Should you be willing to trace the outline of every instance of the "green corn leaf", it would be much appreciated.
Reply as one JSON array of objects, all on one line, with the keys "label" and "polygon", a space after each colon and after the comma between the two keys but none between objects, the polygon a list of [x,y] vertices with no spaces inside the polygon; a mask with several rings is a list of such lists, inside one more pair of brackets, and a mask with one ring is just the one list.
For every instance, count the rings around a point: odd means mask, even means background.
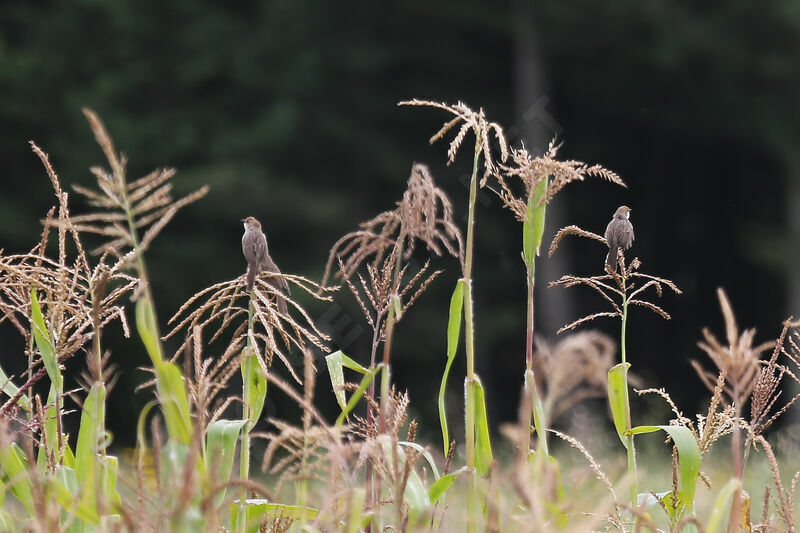
[{"label": "green corn leaf", "polygon": [[5,508],[0,507],[0,531],[18,531],[22,529],[14,521],[12,517]]},{"label": "green corn leaf", "polygon": [[337,419],[335,425],[338,426],[342,425],[351,411],[355,408],[371,382],[375,379],[377,375],[383,368],[382,364],[378,364],[372,372],[364,369],[366,372],[361,381],[358,388],[354,392]]},{"label": "green corn leaf", "polygon": [[354,488],[350,493],[348,518],[348,522],[345,531],[348,533],[358,533],[362,526],[361,516],[366,494],[365,488]]},{"label": "green corn leaf", "polygon": [[525,371],[524,384],[526,394],[530,394],[532,402],[532,407],[534,422],[534,426],[537,434],[539,446],[539,452],[545,456],[549,456],[549,452],[547,440],[546,419],[543,406],[540,398],[538,394],[535,381],[535,377],[532,370],[529,369]]},{"label": "green corn leaf", "polygon": [[[412,469],[408,478],[404,493],[404,500],[409,509],[409,524],[414,523],[416,518],[429,509],[431,505],[428,495],[428,492],[418,475],[416,470]],[[393,443],[387,436],[383,436],[380,440],[384,454],[388,457],[393,457]],[[405,463],[405,453],[402,447],[398,445],[396,451],[398,456],[398,460],[401,465]]]},{"label": "green corn leaf", "polygon": [[[81,522],[73,522],[71,527],[66,531],[85,531],[85,524],[96,526],[101,522],[96,509],[96,501],[91,503],[86,502],[86,498],[83,494],[85,488],[78,484],[75,470],[63,466],[56,469],[55,476],[48,479],[49,486],[54,491],[56,502]],[[81,500],[76,499],[76,495],[81,495]]]},{"label": "green corn leaf", "polygon": [[103,495],[117,505],[121,505],[121,499],[117,490],[118,468],[118,457],[107,455],[99,458],[99,462],[101,470],[101,485],[100,489]]},{"label": "green corn leaf", "polygon": [[441,499],[442,499],[447,491],[461,475],[467,472],[466,466],[452,473],[441,476],[437,481],[433,483],[428,491],[428,496],[431,504],[435,504]]},{"label": "green corn leaf", "polygon": [[24,459],[24,454],[19,448],[15,442],[8,446],[0,447],[0,473],[3,480],[7,485],[10,491],[23,505],[30,516],[33,516],[34,509],[31,482],[30,481],[27,462]]},{"label": "green corn leaf", "polygon": [[[214,483],[225,483],[230,479],[235,455],[237,439],[240,431],[248,421],[244,420],[217,420],[210,425],[206,437],[207,441],[205,462],[207,471],[212,473],[212,479]],[[215,500],[217,507],[224,500],[225,490],[223,489],[217,495]]]},{"label": "green corn leaf", "polygon": [[629,408],[627,382],[627,372],[631,363],[619,363],[611,368],[608,373],[608,393],[609,403],[615,427],[619,437],[624,446],[627,448],[627,443],[625,437],[626,432],[629,427]]},{"label": "green corn leaf", "polygon": [[678,450],[679,460],[680,484],[679,496],[681,504],[691,513],[694,505],[694,501],[697,479],[699,475],[701,460],[701,455],[699,447],[694,436],[689,428],[682,426],[671,426],[665,425],[660,428],[669,434]]},{"label": "green corn leaf", "polygon": [[399,441],[398,443],[399,445],[411,448],[417,451],[427,462],[434,476],[434,480],[438,480],[440,476],[433,457],[429,451],[419,444],[414,442],[404,441]]},{"label": "green corn leaf", "polygon": [[[40,447],[37,459],[37,466],[40,472],[44,472],[48,463],[48,456],[54,457],[54,461],[57,465],[62,461],[60,456],[61,450],[58,444],[58,428],[57,413],[55,405],[55,401],[57,394],[55,386],[51,384],[47,400],[45,411],[45,421],[43,427],[46,442],[46,446]],[[69,448],[68,444],[65,448]]]},{"label": "green corn leaf", "polygon": [[55,386],[57,391],[61,391],[62,378],[56,355],[52,336],[46,324],[42,310],[38,301],[38,297],[35,289],[31,289],[31,317],[33,324],[33,332],[36,345],[41,355],[43,364],[51,381]]},{"label": "green corn leaf", "polygon": [[94,383],[91,388],[89,394],[84,402],[75,454],[75,476],[81,491],[81,502],[96,511],[97,500],[96,473],[98,454],[97,446],[103,436],[99,434],[104,419],[106,390],[102,383]]},{"label": "green corn leaf", "polygon": [[527,217],[523,224],[523,259],[526,265],[533,267],[536,255],[538,257],[543,234],[547,204],[544,200],[544,196],[547,190],[548,180],[544,179],[537,185],[532,194],[529,195],[527,206]]},{"label": "green corn leaf", "polygon": [[445,457],[449,454],[449,450],[450,440],[445,405],[445,395],[449,373],[457,351],[460,336],[463,302],[466,283],[463,279],[458,281],[451,298],[447,334],[447,359],[440,386],[438,400],[439,415],[443,441],[443,448]]},{"label": "green corn leaf", "polygon": [[[300,520],[312,521],[316,519],[319,510],[309,507],[304,507],[284,504],[272,503],[264,499],[245,499],[246,511],[246,518],[245,531],[248,533],[254,533],[258,532],[260,526],[265,519],[268,521],[278,517],[287,518],[295,521]],[[238,500],[231,503],[230,509],[231,511],[232,531],[238,531],[238,512],[239,504]]]},{"label": "green corn leaf", "polygon": [[[0,390],[10,398],[18,393],[19,389],[11,380],[0,367]],[[25,411],[30,411],[31,405],[28,396],[22,395],[17,402]]]},{"label": "green corn leaf", "polygon": [[161,364],[163,360],[162,349],[160,341],[152,302],[145,295],[137,301],[136,308],[136,320],[137,330],[142,341],[151,360],[156,368]]},{"label": "green corn leaf", "polygon": [[247,347],[243,356],[241,368],[243,381],[247,390],[245,396],[249,404],[249,410],[251,417],[251,428],[260,418],[266,397],[268,385],[267,378],[262,374],[261,369],[255,358],[255,354]]},{"label": "green corn leaf", "polygon": [[671,491],[655,493],[653,492],[639,493],[637,495],[637,505],[645,511],[648,511],[661,505],[658,502],[664,502],[668,509],[668,513],[670,508],[667,504],[672,493]]},{"label": "green corn leaf", "polygon": [[475,466],[478,473],[484,476],[488,474],[493,461],[493,457],[490,438],[488,418],[485,401],[485,392],[479,379],[476,375],[474,379],[468,386],[472,387],[475,401]]},{"label": "green corn leaf", "polygon": [[348,368],[356,371],[362,374],[366,374],[370,371],[347,356],[340,350],[326,356],[326,363],[329,373],[330,380],[337,402],[343,411],[347,404],[344,388],[345,380],[344,382],[343,368]]},{"label": "green corn leaf", "polygon": [[729,515],[729,510],[733,500],[734,495],[741,487],[741,482],[735,478],[731,478],[718,494],[705,528],[705,533],[716,533],[723,525],[726,519]]},{"label": "green corn leaf", "polygon": [[391,296],[391,300],[390,304],[397,322],[402,318],[402,302],[399,295],[394,294]]},{"label": "green corn leaf", "polygon": [[697,479],[699,475],[701,460],[701,454],[694,436],[689,428],[681,426],[658,425],[660,426],[637,426],[626,432],[629,436],[650,433],[662,430],[669,434],[678,450],[679,462],[679,473],[680,487],[678,493],[679,507],[691,513],[693,508]]},{"label": "green corn leaf", "polygon": [[184,470],[185,463],[189,455],[189,445],[178,442],[170,438],[162,448],[161,453],[161,483],[165,485],[169,483],[171,479],[182,474]]},{"label": "green corn leaf", "polygon": [[169,437],[183,444],[189,444],[192,432],[192,428],[187,391],[180,371],[173,363],[161,362],[155,368],[157,381],[156,386]]}]

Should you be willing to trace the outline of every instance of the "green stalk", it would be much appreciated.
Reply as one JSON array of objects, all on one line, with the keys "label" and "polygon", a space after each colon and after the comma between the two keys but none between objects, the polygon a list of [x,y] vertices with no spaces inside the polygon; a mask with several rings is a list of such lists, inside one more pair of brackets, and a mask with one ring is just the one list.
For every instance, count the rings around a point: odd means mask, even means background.
[{"label": "green stalk", "polygon": [[[637,477],[634,440],[634,435],[626,435],[627,453],[627,461],[628,471],[632,478],[630,492],[632,509],[634,509],[638,506],[637,495]],[[623,364],[627,362],[626,351],[626,330],[628,310],[628,302],[625,281],[624,277],[622,281],[623,295],[623,306],[620,348],[621,346],[621,360]],[[624,398],[626,409],[626,421],[628,430],[632,429],[629,399],[629,389],[626,369],[624,373]]]},{"label": "green stalk", "polygon": [[479,158],[481,151],[481,138],[476,134],[475,154],[470,186],[464,272],[465,289],[464,310],[466,357],[465,404],[466,425],[465,430],[467,474],[468,478],[467,507],[467,531],[470,533],[476,530],[477,485],[475,465],[475,399],[471,384],[475,381],[474,368],[475,351],[474,346],[474,326],[472,306],[472,281],[471,277],[473,253],[475,206],[477,194],[477,174]]},{"label": "green stalk", "polygon": [[[247,421],[242,429],[240,440],[240,470],[239,475],[240,479],[245,480],[249,478],[250,448],[250,433],[253,424],[252,417],[252,381],[248,378],[251,374],[251,367],[254,363],[254,348],[252,344],[254,324],[253,299],[253,292],[248,308],[248,332],[246,354],[242,362],[243,372],[243,383],[242,398],[243,410],[242,419]],[[237,533],[246,533],[247,511],[246,507],[247,491],[244,487],[241,492],[239,504],[239,517],[237,521]]]}]

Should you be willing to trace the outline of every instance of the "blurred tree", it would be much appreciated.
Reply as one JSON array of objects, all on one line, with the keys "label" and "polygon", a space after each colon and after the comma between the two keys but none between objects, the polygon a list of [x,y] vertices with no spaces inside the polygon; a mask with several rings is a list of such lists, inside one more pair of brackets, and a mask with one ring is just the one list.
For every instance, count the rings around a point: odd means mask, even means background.
[{"label": "blurred tree", "polygon": [[[464,101],[536,144],[548,139],[555,128],[533,131],[523,115],[545,95],[545,109],[561,130],[564,156],[599,162],[619,173],[631,187],[627,192],[591,182],[566,190],[549,216],[602,232],[617,204],[631,204],[638,234],[634,250],[647,269],[677,280],[687,295],[664,303],[674,316],[672,324],[633,318],[630,344],[661,379],[690,371],[684,360],[699,355],[694,345],[701,327],[719,322],[713,288],[726,285],[742,325],[758,325],[765,338],[776,332],[788,300],[795,315],[800,307],[800,270],[795,243],[800,231],[800,167],[796,148],[800,135],[796,94],[800,79],[800,7],[790,0],[760,4],[738,0],[714,6],[684,0],[516,2],[486,3],[479,0],[393,3],[288,1],[223,3],[199,0],[100,2],[8,2],[0,12],[0,153],[4,173],[0,198],[0,249],[25,251],[38,239],[38,220],[54,202],[47,180],[26,142],[34,138],[50,155],[66,186],[91,180],[87,168],[103,161],[79,110],[86,104],[101,114],[120,148],[129,155],[132,177],[158,166],[178,166],[178,194],[206,182],[213,187],[208,198],[182,212],[150,250],[150,265],[162,321],[196,290],[245,271],[239,245],[242,216],[253,215],[263,221],[274,257],[284,271],[320,276],[329,247],[338,237],[399,199],[413,161],[430,163],[436,182],[451,194],[458,216],[465,214],[467,161],[445,169],[442,146],[426,147],[429,130],[443,118],[432,111],[398,109],[395,102],[411,97]],[[524,287],[517,226],[488,193],[479,203],[476,243],[476,286],[479,366],[491,359],[498,373],[487,378],[494,419],[514,418],[517,386],[507,389],[522,368]],[[446,305],[456,268],[444,262],[453,277],[439,280],[400,326],[394,377],[416,395],[436,391],[436,372],[420,373],[419,369],[443,359]],[[123,365],[121,388],[127,392],[144,377],[133,369],[146,359],[135,343],[113,347],[115,360]],[[604,251],[572,250],[575,264],[539,263],[548,281],[568,270],[592,270],[602,263]],[[139,409],[124,395],[110,396],[121,416],[110,417],[122,442],[130,436],[127,420]],[[575,301],[575,311],[557,312],[551,295],[542,289],[539,316],[580,315],[592,301]],[[2,361],[19,360],[21,346],[1,333]],[[344,294],[339,312],[353,323],[361,319]],[[344,347],[358,359],[368,341],[357,338]],[[435,406],[421,405],[422,416],[435,421]]]}]

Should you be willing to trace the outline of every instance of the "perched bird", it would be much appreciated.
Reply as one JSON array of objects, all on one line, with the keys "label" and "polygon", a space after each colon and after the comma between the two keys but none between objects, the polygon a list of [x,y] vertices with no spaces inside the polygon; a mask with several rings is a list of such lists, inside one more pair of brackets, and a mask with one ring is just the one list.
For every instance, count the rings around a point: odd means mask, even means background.
[{"label": "perched bird", "polygon": [[[262,231],[260,222],[252,216],[242,219],[245,231],[242,240],[242,248],[247,264],[246,286],[248,292],[252,291],[257,275],[263,271],[280,274],[280,270],[269,254],[266,236]],[[273,277],[267,282],[273,287],[279,291],[289,295],[290,291],[287,281],[281,277]],[[288,311],[285,299],[278,294],[277,299],[277,306],[280,313],[284,314]]]},{"label": "perched bird", "polygon": [[609,248],[609,252],[606,259],[607,270],[613,272],[617,270],[618,260],[618,251],[620,248],[624,251],[630,248],[634,240],[634,232],[631,222],[629,221],[631,209],[626,206],[620,206],[615,212],[605,231],[605,238]]}]

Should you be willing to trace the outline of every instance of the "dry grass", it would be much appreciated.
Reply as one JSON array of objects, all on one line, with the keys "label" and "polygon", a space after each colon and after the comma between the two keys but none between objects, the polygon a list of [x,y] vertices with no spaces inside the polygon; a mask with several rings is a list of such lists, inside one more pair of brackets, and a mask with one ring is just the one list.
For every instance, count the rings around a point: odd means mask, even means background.
[{"label": "dry grass", "polygon": [[[599,177],[621,186],[626,186],[622,179],[615,173],[599,165],[591,165],[578,161],[571,160],[561,161],[556,158],[561,145],[552,140],[544,154],[534,157],[523,147],[513,150],[510,157],[515,166],[501,166],[501,172],[494,174],[500,187],[498,194],[507,208],[522,222],[528,220],[528,198],[532,197],[538,185],[546,180],[547,184],[546,191],[540,201],[548,203],[567,185],[573,182],[582,181],[587,177]],[[523,194],[516,193],[514,181],[521,182],[523,189]]]},{"label": "dry grass", "polygon": [[[623,317],[623,303],[629,306],[638,306],[647,309],[668,320],[670,316],[662,307],[645,298],[646,290],[652,288],[658,297],[662,296],[664,286],[676,294],[681,294],[680,289],[670,280],[640,272],[641,263],[636,257],[627,266],[623,254],[620,263],[620,272],[606,273],[602,275],[583,277],[568,274],[555,281],[550,283],[550,287],[572,287],[582,285],[590,288],[602,296],[611,308],[611,311],[603,311],[582,317],[562,327],[559,333],[569,330],[601,317]],[[550,256],[556,251],[561,240],[568,235],[574,235],[594,240],[605,244],[606,240],[601,236],[574,226],[569,226],[559,230],[553,240],[550,249]]]},{"label": "dry grass", "polygon": [[376,270],[390,250],[402,255],[402,260],[409,261],[418,243],[424,244],[429,251],[440,256],[445,251],[463,263],[463,240],[459,229],[454,222],[452,206],[446,194],[436,186],[427,166],[418,163],[413,165],[406,190],[396,209],[383,212],[371,219],[360,224],[358,230],[345,235],[334,244],[330,252],[321,284],[323,287],[330,280],[334,263],[340,259],[339,272],[344,278],[349,278],[366,262],[371,258],[370,266]]}]

